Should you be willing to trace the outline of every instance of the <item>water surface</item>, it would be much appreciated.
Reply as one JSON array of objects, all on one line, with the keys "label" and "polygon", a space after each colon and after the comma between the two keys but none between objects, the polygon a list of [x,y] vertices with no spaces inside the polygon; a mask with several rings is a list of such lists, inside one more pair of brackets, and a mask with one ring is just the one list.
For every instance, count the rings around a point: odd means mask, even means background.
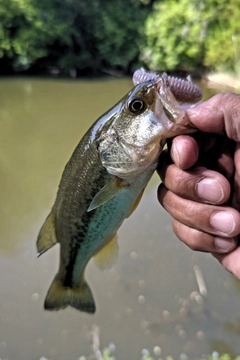
[{"label": "water surface", "polygon": [[[98,339],[100,350],[112,342],[116,345],[116,359],[140,359],[142,349],[147,347],[151,352],[156,345],[162,349],[161,358],[170,355],[178,357],[182,352],[193,358],[215,351],[240,354],[240,284],[208,254],[194,253],[176,239],[172,231],[170,216],[158,205],[156,193],[159,180],[156,175],[151,181],[138,208],[132,216],[125,221],[119,232],[120,253],[118,262],[112,270],[101,272],[92,261],[88,265],[86,275],[97,303],[97,313],[92,316],[69,309],[51,313],[43,310],[44,298],[58,267],[59,247],[55,246],[37,260],[35,244],[38,232],[53,203],[62,171],[77,143],[93,121],[120,99],[132,86],[130,79],[72,80],[18,78],[2,79],[0,81],[0,189],[1,193],[0,214],[0,358],[11,360],[39,359],[44,356],[53,360],[76,360],[82,355],[92,354],[98,347]],[[208,292],[203,297],[199,292],[196,273],[200,269]],[[212,95],[206,91],[205,97]]]}]

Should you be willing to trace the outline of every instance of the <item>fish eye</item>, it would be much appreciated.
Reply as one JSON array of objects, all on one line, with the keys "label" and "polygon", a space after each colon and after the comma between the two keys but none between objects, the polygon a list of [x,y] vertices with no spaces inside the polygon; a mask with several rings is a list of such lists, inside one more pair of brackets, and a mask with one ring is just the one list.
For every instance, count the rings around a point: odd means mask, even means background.
[{"label": "fish eye", "polygon": [[134,114],[138,114],[142,113],[145,109],[145,105],[144,101],[140,98],[134,98],[134,99],[130,101],[129,106],[129,110]]}]

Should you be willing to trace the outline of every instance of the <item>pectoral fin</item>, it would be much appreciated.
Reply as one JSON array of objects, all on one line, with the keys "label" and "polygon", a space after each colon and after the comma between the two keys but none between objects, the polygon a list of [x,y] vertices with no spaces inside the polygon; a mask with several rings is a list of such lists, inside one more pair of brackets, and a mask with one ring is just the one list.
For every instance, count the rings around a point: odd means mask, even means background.
[{"label": "pectoral fin", "polygon": [[114,234],[114,235],[110,240],[94,257],[95,262],[98,267],[102,270],[109,269],[116,263],[118,256],[118,251],[117,234]]},{"label": "pectoral fin", "polygon": [[117,195],[117,193],[127,186],[125,182],[120,179],[116,177],[114,177],[111,181],[104,186],[94,197],[87,211],[89,212],[93,210],[102,205],[112,198]]},{"label": "pectoral fin", "polygon": [[37,246],[38,256],[42,254],[57,243],[57,240],[55,232],[55,217],[53,213],[51,212],[45,221],[42,227],[38,236],[37,242]]}]

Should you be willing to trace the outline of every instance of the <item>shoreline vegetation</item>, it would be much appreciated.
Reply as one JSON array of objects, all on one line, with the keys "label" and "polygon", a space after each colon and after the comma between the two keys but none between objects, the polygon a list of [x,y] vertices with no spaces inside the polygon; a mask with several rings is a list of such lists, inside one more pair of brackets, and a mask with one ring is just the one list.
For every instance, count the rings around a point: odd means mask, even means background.
[{"label": "shoreline vegetation", "polygon": [[[68,77],[99,76],[106,74],[123,75],[132,74],[136,68],[143,66],[150,70],[159,69],[171,73],[178,72],[178,76],[182,76],[179,69],[186,74],[210,74],[202,77],[207,81],[209,86],[213,83],[233,88],[238,88],[237,74],[240,74],[240,13],[239,0],[208,0],[204,1],[180,0],[113,0],[106,2],[99,0],[86,1],[72,0],[65,1],[53,0],[1,0],[0,23],[0,74],[39,75],[49,74]],[[219,75],[222,72],[227,74],[236,73],[235,77]]]},{"label": "shoreline vegetation", "polygon": [[[220,89],[218,90],[240,93],[240,76],[234,75],[233,73],[221,72],[214,72],[199,74],[201,73],[193,72],[194,73],[189,72],[177,71],[171,72],[165,71],[170,75],[176,76],[182,78],[186,78],[190,74],[192,78],[198,80],[207,88]],[[24,77],[49,78],[60,78],[79,79],[77,80],[89,78],[90,79],[95,78],[116,77],[120,78],[128,75],[126,75],[119,71],[109,70],[104,70],[101,75],[96,75],[95,73],[92,77],[89,73],[87,76],[81,76],[77,77],[75,72],[70,73],[69,76],[64,75],[60,73],[57,69],[52,70],[54,71],[40,73],[28,72],[20,72],[8,74],[0,74],[0,80],[2,76],[11,78],[21,76],[19,77]],[[163,71],[156,71],[161,74]],[[133,74],[129,74],[130,77]]]},{"label": "shoreline vegetation", "polygon": [[[164,357],[162,353],[162,348],[157,345],[150,350],[146,348],[142,349],[139,355],[139,360],[236,360],[240,360],[240,355],[236,355],[235,353],[231,354],[226,352],[221,353],[217,351],[214,351],[210,354],[204,354],[199,357],[195,357],[192,359],[183,353],[176,357],[169,355]],[[101,350],[100,345],[100,329],[95,325],[93,325],[91,334],[92,338],[92,351],[91,355],[85,356],[87,355],[81,355],[77,360],[117,360],[116,351],[116,345],[112,342]],[[38,360],[51,360],[44,356]]]},{"label": "shoreline vegetation", "polygon": [[[142,352],[141,357],[139,357],[139,360],[194,360],[185,355],[186,354],[182,354],[177,358],[175,358],[171,356],[161,357],[161,351],[157,353],[158,352],[154,349],[161,349],[158,347],[154,347],[153,352],[153,356],[147,349],[143,349]],[[85,356],[84,355],[80,356],[78,360],[116,360],[118,359],[114,356],[115,350],[116,349],[112,350],[111,348],[107,347],[108,348],[104,348],[101,352],[100,350],[95,353],[95,355]],[[203,354],[201,357],[197,357],[193,359],[195,360],[240,360],[240,356],[231,356],[231,355],[227,353],[221,355],[217,352],[215,351],[210,355]],[[38,360],[52,360],[43,356]]]}]

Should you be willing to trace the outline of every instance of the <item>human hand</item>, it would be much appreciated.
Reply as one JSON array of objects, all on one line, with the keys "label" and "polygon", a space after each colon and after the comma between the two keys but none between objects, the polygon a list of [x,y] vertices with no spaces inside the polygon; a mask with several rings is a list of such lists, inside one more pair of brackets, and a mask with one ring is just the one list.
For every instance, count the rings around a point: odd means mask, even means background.
[{"label": "human hand", "polygon": [[173,217],[173,228],[176,235],[193,250],[206,251],[211,253],[228,270],[240,279],[240,248],[237,243],[240,232],[240,216],[239,212],[240,206],[240,95],[228,93],[219,94],[187,111],[187,115],[191,124],[201,131],[192,136],[182,135],[174,138],[170,147],[170,152],[166,151],[161,154],[158,170],[163,182],[158,188],[158,197],[161,204]]}]

